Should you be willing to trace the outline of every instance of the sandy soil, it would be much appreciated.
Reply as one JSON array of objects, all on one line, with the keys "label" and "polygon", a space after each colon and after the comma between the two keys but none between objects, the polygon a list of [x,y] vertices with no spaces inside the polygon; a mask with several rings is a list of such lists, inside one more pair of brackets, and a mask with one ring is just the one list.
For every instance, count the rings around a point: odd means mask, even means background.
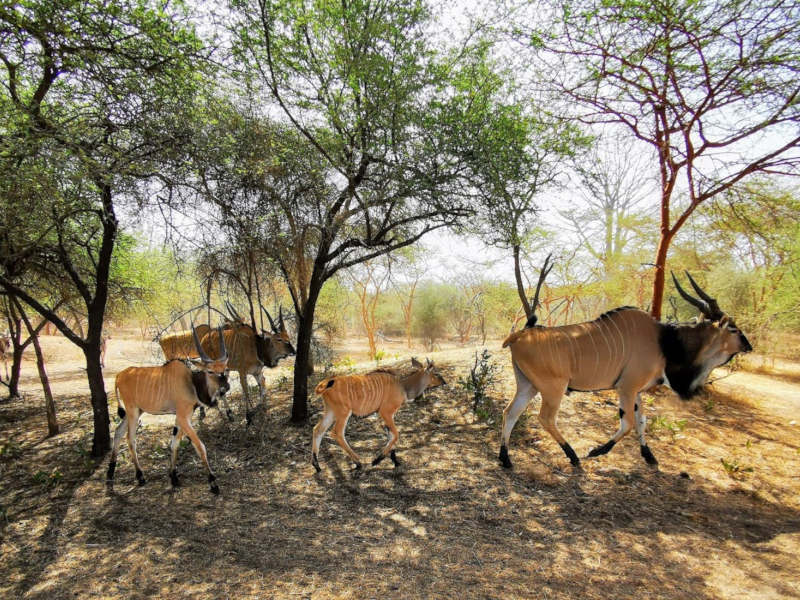
[{"label": "sandy soil", "polygon": [[[91,414],[80,354],[61,337],[44,338],[62,429],[57,438],[43,439],[46,426],[34,364],[25,362],[22,400],[0,402],[0,597],[7,598],[539,598],[800,598],[800,435],[800,367],[750,358],[747,371],[715,372],[709,393],[687,404],[665,390],[646,396],[645,407],[651,421],[648,438],[660,465],[653,470],[640,458],[637,441],[630,436],[606,456],[584,461],[583,471],[573,471],[560,449],[537,424],[535,401],[515,429],[510,450],[515,469],[503,470],[496,461],[500,412],[515,390],[508,357],[496,341],[487,344],[503,371],[480,417],[472,413],[470,399],[458,381],[472,365],[474,348],[446,348],[432,355],[450,383],[398,412],[400,469],[393,469],[389,460],[355,477],[343,452],[328,438],[322,443],[320,476],[310,466],[310,430],[318,419],[319,403],[312,400],[312,421],[301,427],[289,426],[291,363],[268,373],[269,397],[248,429],[240,402],[234,393],[235,419],[231,424],[214,410],[199,427],[223,492],[218,498],[209,493],[203,468],[190,446],[180,451],[181,488],[172,490],[167,473],[169,424],[162,419],[145,421],[139,431],[139,454],[149,483],[136,487],[126,448],[120,459],[115,487],[105,485],[105,463],[89,459]],[[616,429],[616,401],[612,394],[573,394],[563,400],[559,426],[581,456]],[[160,362],[156,347],[124,334],[111,339],[106,375],[110,391],[115,373],[128,365]],[[348,440],[367,462],[384,441],[378,421],[372,417],[349,422]],[[358,342],[343,348],[340,360],[362,371],[370,367]],[[390,362],[406,363],[408,354],[399,344],[387,348]]]}]

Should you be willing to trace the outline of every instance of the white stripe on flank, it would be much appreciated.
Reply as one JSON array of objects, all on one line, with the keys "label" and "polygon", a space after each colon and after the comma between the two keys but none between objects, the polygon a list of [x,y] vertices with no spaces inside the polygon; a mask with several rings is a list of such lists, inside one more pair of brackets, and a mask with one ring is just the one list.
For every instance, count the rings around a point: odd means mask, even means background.
[{"label": "white stripe on flank", "polygon": [[621,355],[622,361],[625,361],[625,350],[624,337],[617,324],[614,318],[610,319],[618,333],[620,337],[621,349]]}]

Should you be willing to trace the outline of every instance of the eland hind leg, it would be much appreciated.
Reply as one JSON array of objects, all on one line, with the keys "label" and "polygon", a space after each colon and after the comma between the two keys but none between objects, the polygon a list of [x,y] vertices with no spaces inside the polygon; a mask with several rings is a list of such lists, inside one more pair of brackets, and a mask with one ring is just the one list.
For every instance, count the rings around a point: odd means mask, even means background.
[{"label": "eland hind leg", "polygon": [[359,471],[362,467],[360,458],[350,446],[345,437],[345,429],[352,412],[350,411],[342,418],[338,418],[334,427],[334,434],[337,442],[348,455],[355,463],[355,469]]},{"label": "eland hind leg", "polygon": [[113,442],[112,449],[107,472],[107,481],[112,483],[114,477],[118,452],[122,440],[127,430],[127,415],[122,417],[122,419],[116,430]]},{"label": "eland hind leg", "polygon": [[324,403],[324,411],[321,419],[314,428],[312,436],[312,464],[315,468],[317,472],[321,471],[318,461],[318,454],[321,442],[324,436],[335,420],[335,413],[328,405]]},{"label": "eland hind leg", "polygon": [[388,454],[396,468],[400,463],[397,457],[394,447],[399,439],[399,433],[393,419],[395,411],[386,410],[382,410],[379,414],[386,425],[386,429],[388,436],[387,442],[381,452],[372,460],[372,466],[379,464]]},{"label": "eland hind leg", "polygon": [[508,452],[508,446],[510,435],[518,419],[537,392],[536,388],[519,369],[516,364],[513,364],[517,388],[514,398],[508,403],[503,412],[503,424],[501,432],[501,446],[499,454],[499,459],[504,468],[508,468],[512,467]]},{"label": "eland hind leg", "polygon": [[141,412],[137,407],[133,407],[126,416],[127,420],[127,437],[132,459],[136,470],[136,480],[140,486],[144,485],[146,482],[138,459],[136,433],[138,426]]},{"label": "eland hind leg", "polygon": [[563,396],[567,386],[567,382],[556,382],[548,389],[541,390],[542,398],[538,419],[543,428],[554,438],[562,449],[573,467],[580,467],[580,461],[574,450],[561,433],[556,424],[557,416]]}]

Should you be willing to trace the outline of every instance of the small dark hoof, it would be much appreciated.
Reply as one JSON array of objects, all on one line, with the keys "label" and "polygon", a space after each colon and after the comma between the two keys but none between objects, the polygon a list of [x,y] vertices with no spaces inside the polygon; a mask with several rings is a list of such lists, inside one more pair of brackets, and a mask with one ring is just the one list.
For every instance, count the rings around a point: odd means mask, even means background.
[{"label": "small dark hoof", "polygon": [[395,468],[401,465],[401,461],[397,458],[395,450],[390,451],[390,458],[394,464]]},{"label": "small dark hoof", "polygon": [[512,464],[509,457],[507,448],[504,444],[500,449],[499,458],[500,462],[504,468],[508,469],[512,468]]},{"label": "small dark hoof", "polygon": [[679,475],[680,478],[690,480],[691,478],[690,474],[688,472],[682,471]]},{"label": "small dark hoof", "polygon": [[386,457],[382,454],[380,454],[374,458],[371,463],[372,466],[376,466]]},{"label": "small dark hoof", "polygon": [[220,491],[218,485],[215,483],[213,483],[210,487],[211,494],[218,495],[220,494]]},{"label": "small dark hoof", "polygon": [[590,451],[587,457],[593,457],[603,455],[609,452],[614,446],[616,442],[614,440],[610,440],[606,444],[597,447]]},{"label": "small dark hoof", "polygon": [[201,421],[205,419],[206,415],[204,406],[200,406],[199,413],[199,418]]},{"label": "small dark hoof", "polygon": [[136,479],[138,483],[139,487],[145,485],[146,481],[143,475],[142,471],[137,470],[136,475]]},{"label": "small dark hoof", "polygon": [[226,414],[229,421],[232,422],[234,419],[233,414],[231,409],[226,409]]},{"label": "small dark hoof", "polygon": [[561,447],[565,454],[569,459],[572,466],[580,469],[580,460],[574,450],[569,443],[565,442]]},{"label": "small dark hoof", "polygon": [[318,462],[317,456],[315,453],[312,457],[312,464],[314,467],[317,473],[321,472],[321,470],[320,466]]},{"label": "small dark hoof", "polygon": [[246,425],[247,426],[249,426],[251,424],[253,416],[253,414],[251,411],[247,411],[245,415]]},{"label": "small dark hoof", "polygon": [[179,487],[180,483],[177,474],[178,473],[174,470],[170,472],[170,477],[171,483],[173,487]]},{"label": "small dark hoof", "polygon": [[647,445],[643,445],[641,448],[641,455],[645,460],[647,464],[653,466],[658,465],[658,462]]},{"label": "small dark hoof", "polygon": [[106,478],[108,482],[112,482],[114,477],[116,465],[116,461],[110,461],[109,464],[107,472],[107,476]]}]

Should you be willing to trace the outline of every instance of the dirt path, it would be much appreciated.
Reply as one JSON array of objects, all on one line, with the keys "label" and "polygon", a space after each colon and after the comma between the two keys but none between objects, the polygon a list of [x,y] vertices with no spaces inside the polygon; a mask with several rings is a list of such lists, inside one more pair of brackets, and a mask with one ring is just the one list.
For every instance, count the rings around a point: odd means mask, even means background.
[{"label": "dirt path", "polygon": [[713,386],[726,395],[746,401],[764,412],[778,417],[788,422],[795,421],[800,422],[800,383],[778,377],[744,371],[738,371],[714,382]]},{"label": "dirt path", "polygon": [[[386,462],[355,477],[343,452],[329,437],[322,444],[319,476],[310,465],[310,432],[319,417],[317,401],[310,422],[300,428],[287,425],[291,392],[281,373],[271,373],[269,399],[247,429],[239,399],[233,398],[237,420],[230,424],[214,410],[199,429],[219,478],[222,495],[211,496],[202,465],[189,447],[179,455],[180,489],[171,490],[166,470],[169,425],[155,422],[141,426],[138,449],[148,484],[136,487],[127,448],[120,457],[115,487],[105,485],[105,463],[89,459],[91,415],[78,356],[58,342],[48,346],[63,434],[44,440],[45,423],[34,378],[25,381],[26,398],[0,404],[0,598],[191,598],[436,599],[581,598],[794,599],[800,596],[800,451],[796,415],[799,388],[788,372],[776,377],[739,372],[714,384],[712,392],[686,403],[667,392],[648,395],[643,400],[651,424],[647,436],[660,464],[657,470],[643,464],[635,438],[629,436],[605,456],[586,461],[577,472],[536,421],[536,401],[515,428],[510,447],[514,470],[497,465],[499,414],[515,388],[506,353],[492,347],[503,375],[481,419],[471,412],[469,398],[457,382],[472,366],[472,349],[448,350],[432,355],[450,383],[398,412],[400,470]],[[616,430],[617,410],[614,395],[575,393],[564,399],[558,423],[581,457]],[[366,460],[384,440],[377,419],[351,419],[347,440]],[[111,353],[107,381],[130,361],[150,362],[146,343],[118,340]]]}]

